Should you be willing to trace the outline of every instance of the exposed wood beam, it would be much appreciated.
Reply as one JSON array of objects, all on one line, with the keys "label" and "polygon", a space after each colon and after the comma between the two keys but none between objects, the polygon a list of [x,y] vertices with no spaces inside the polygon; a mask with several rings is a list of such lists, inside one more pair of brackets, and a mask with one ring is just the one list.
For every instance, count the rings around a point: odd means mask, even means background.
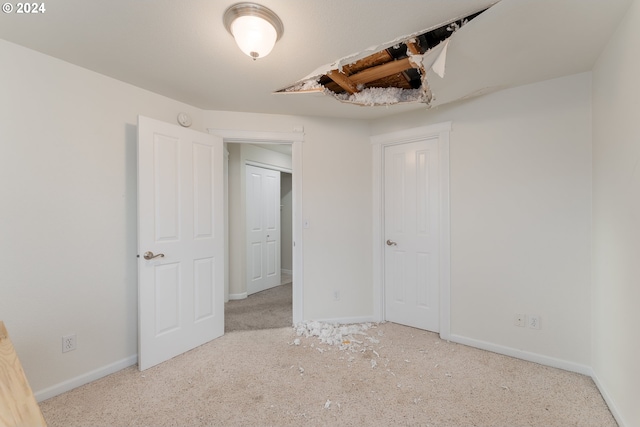
[{"label": "exposed wood beam", "polygon": [[416,42],[414,41],[408,41],[410,42],[406,42],[406,44],[408,51],[412,54],[416,55],[420,54],[420,50]]},{"label": "exposed wood beam", "polygon": [[349,76],[357,73],[369,68],[387,63],[394,60],[394,59],[389,53],[387,49],[386,49],[370,55],[364,58],[360,59],[353,63],[344,65],[342,68],[343,73]]},{"label": "exposed wood beam", "polygon": [[404,71],[411,68],[415,68],[415,66],[408,57],[403,59],[389,62],[385,64],[373,67],[362,71],[356,74],[349,76],[350,81],[356,85],[369,83]]},{"label": "exposed wood beam", "polygon": [[332,70],[326,75],[330,78],[343,89],[348,93],[353,94],[359,91],[356,84],[348,77],[340,71],[336,70]]}]

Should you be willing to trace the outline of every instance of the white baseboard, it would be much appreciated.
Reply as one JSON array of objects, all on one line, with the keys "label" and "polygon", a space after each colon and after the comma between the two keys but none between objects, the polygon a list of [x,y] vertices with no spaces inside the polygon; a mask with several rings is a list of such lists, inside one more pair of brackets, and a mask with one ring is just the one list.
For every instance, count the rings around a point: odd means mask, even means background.
[{"label": "white baseboard", "polygon": [[68,380],[62,382],[53,386],[38,391],[33,394],[38,402],[40,402],[66,392],[78,387],[89,383],[133,365],[137,363],[138,358],[137,354],[97,369]]},{"label": "white baseboard", "polygon": [[281,268],[281,273],[283,274],[287,274],[292,275],[293,273],[293,271],[292,270],[282,269]]},{"label": "white baseboard", "polygon": [[371,323],[375,323],[373,316],[366,316],[362,317],[353,317],[339,318],[317,319],[313,319],[319,322],[325,323],[338,324],[348,324]]},{"label": "white baseboard", "polygon": [[448,337],[449,341],[509,356],[543,365],[557,368],[589,376],[593,376],[591,367],[584,365],[564,360],[525,351],[479,340],[469,338],[453,334]]},{"label": "white baseboard", "polygon": [[599,379],[596,373],[593,370],[591,376],[599,391],[609,408],[617,423],[619,427],[626,427],[632,425],[625,422],[625,421],[606,388],[603,384]]},{"label": "white baseboard", "polygon": [[445,338],[444,336],[441,338],[457,343],[493,352],[544,365],[582,374],[591,377],[609,408],[619,427],[626,427],[632,425],[627,423],[615,404],[613,399],[604,385],[600,380],[592,367],[534,353],[524,351],[512,348],[452,334]]},{"label": "white baseboard", "polygon": [[236,294],[229,294],[229,300],[237,300],[246,299],[248,295],[247,292],[242,292],[244,293]]}]

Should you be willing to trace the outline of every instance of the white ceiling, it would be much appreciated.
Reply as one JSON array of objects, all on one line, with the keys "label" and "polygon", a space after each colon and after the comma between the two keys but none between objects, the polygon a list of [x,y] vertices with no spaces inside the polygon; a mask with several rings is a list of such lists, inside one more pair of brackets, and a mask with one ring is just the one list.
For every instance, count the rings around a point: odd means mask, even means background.
[{"label": "white ceiling", "polygon": [[[268,57],[253,61],[238,49],[222,23],[223,13],[235,0],[54,0],[45,2],[47,12],[37,15],[0,14],[0,38],[22,45],[86,68],[206,110],[219,110],[372,119],[425,107],[420,104],[383,107],[366,107],[344,104],[321,94],[272,94],[277,90],[294,83],[322,65],[473,12],[492,4],[492,0],[258,0],[278,14],[285,25],[284,35]],[[438,105],[500,88],[509,87],[590,70],[632,0],[502,0],[453,35],[449,46],[445,78],[429,74],[429,82]]]}]

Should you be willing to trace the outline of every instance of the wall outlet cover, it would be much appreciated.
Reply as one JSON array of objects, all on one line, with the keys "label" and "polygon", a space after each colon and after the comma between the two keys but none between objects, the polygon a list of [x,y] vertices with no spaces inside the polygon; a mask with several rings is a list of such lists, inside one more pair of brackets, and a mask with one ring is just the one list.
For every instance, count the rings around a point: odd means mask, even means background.
[{"label": "wall outlet cover", "polygon": [[541,329],[541,323],[540,316],[536,315],[529,315],[528,318],[528,324],[529,328],[534,329]]},{"label": "wall outlet cover", "polygon": [[77,349],[76,348],[76,334],[71,334],[62,337],[62,351],[63,353]]}]

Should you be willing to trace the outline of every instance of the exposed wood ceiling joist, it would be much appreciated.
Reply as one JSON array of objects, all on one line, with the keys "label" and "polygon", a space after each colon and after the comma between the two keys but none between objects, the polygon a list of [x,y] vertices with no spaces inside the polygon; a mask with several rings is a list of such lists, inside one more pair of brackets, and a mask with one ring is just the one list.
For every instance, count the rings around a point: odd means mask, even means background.
[{"label": "exposed wood ceiling joist", "polygon": [[342,72],[338,70],[332,70],[327,73],[327,76],[344,90],[349,93],[353,94],[359,91],[355,83],[346,75]]},{"label": "exposed wood ceiling joist", "polygon": [[[487,9],[469,15],[455,19],[416,35],[407,36],[381,50],[344,65],[341,61],[337,61],[335,66],[322,74],[279,91],[288,93],[307,92],[311,89],[315,91],[323,90],[327,93],[332,94],[342,101],[349,102],[348,97],[358,94],[369,89],[383,89],[392,88],[404,90],[421,90],[415,93],[414,99],[406,97],[409,101],[429,103],[432,98],[426,78],[426,70],[422,63],[422,56],[429,53],[449,38],[460,28]],[[387,97],[385,102],[389,102]]]},{"label": "exposed wood ceiling joist", "polygon": [[415,65],[408,56],[405,58],[391,61],[384,64],[369,68],[362,71],[349,77],[357,85],[363,84],[362,85],[383,79],[415,67]]}]

